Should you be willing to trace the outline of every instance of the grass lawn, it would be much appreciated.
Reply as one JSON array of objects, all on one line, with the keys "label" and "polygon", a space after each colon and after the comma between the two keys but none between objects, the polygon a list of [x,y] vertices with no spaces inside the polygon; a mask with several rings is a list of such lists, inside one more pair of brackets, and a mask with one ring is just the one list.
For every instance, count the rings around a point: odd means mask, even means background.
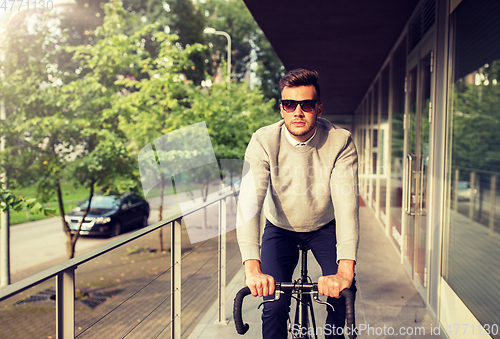
[{"label": "grass lawn", "polygon": [[[61,187],[65,209],[66,213],[76,207],[77,203],[82,201],[88,197],[89,193],[88,189],[81,187],[75,187],[72,182],[61,182]],[[10,225],[14,225],[43,219],[51,217],[40,213],[29,213],[29,211],[20,211],[18,212],[10,212]],[[28,187],[12,190],[15,195],[30,198],[37,198],[37,191],[36,186],[30,186]],[[58,205],[57,196],[55,195],[47,202],[43,204],[46,206],[55,209],[55,214],[56,216],[60,215]],[[188,191],[199,188],[195,186],[188,184],[183,184],[178,186],[178,191],[182,192]],[[148,194],[148,198],[160,196],[159,187],[157,186]],[[172,189],[166,189],[164,195],[174,194]]]},{"label": "grass lawn", "polygon": [[[61,182],[61,188],[63,196],[63,200],[65,203],[65,210],[66,212],[77,206],[76,203],[85,199],[89,194],[88,189],[81,187],[76,188],[72,182]],[[30,221],[34,221],[50,217],[40,213],[33,214],[26,211],[21,211],[17,212],[10,212],[10,224],[14,225]],[[36,186],[30,186],[12,190],[15,195],[30,198],[37,198],[37,190]],[[54,193],[54,196],[50,198],[48,202],[44,203],[45,206],[56,210],[55,215],[59,215],[57,197]]]}]

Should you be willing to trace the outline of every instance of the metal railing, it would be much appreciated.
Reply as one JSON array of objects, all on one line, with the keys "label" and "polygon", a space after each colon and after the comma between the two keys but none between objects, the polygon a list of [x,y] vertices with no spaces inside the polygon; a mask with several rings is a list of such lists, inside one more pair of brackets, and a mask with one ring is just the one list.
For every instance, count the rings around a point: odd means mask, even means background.
[{"label": "metal railing", "polygon": [[78,267],[132,241],[142,237],[166,225],[171,224],[171,328],[171,339],[181,339],[181,242],[182,218],[215,203],[219,202],[218,272],[218,323],[226,323],[225,306],[226,264],[226,198],[235,195],[238,191],[222,190],[222,194],[186,211],[172,215],[167,219],[146,227],[107,244],[20,281],[0,289],[0,302],[8,298],[55,277],[56,307],[56,339],[62,339],[75,338],[75,272]]}]

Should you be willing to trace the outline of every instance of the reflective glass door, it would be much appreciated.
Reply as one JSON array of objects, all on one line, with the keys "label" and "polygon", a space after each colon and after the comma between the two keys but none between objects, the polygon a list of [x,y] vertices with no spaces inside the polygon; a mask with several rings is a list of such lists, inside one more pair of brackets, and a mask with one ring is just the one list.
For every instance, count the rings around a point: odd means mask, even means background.
[{"label": "reflective glass door", "polygon": [[431,98],[432,76],[432,64],[433,52],[429,49],[423,50],[408,63],[407,86],[406,137],[406,162],[404,208],[406,215],[405,249],[404,253],[409,269],[413,273],[415,280],[423,289],[427,287],[427,211],[429,152],[429,130],[430,126],[429,119],[432,106]]}]

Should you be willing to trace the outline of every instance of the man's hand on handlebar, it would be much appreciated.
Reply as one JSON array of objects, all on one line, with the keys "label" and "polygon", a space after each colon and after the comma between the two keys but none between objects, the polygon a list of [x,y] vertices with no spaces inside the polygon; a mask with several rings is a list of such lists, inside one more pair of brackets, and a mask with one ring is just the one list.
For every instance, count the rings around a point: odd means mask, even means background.
[{"label": "man's hand on handlebar", "polygon": [[269,275],[262,273],[260,265],[260,261],[255,259],[249,259],[244,262],[246,279],[246,284],[250,289],[253,296],[258,296],[260,297],[269,295],[274,294],[275,288],[275,281],[273,277]]},{"label": "man's hand on handlebar", "polygon": [[318,279],[318,292],[323,295],[336,298],[340,298],[340,293],[342,290],[350,288],[351,285],[354,278],[354,261],[350,260],[340,260],[337,274],[333,275],[323,276]]}]

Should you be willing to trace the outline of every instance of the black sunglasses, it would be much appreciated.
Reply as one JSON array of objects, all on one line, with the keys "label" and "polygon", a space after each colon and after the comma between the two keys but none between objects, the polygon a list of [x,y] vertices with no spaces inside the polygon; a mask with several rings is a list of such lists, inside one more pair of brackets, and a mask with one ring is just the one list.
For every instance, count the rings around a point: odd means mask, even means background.
[{"label": "black sunglasses", "polygon": [[314,111],[317,102],[318,104],[320,100],[305,100],[301,101],[289,100],[281,100],[281,104],[284,111],[287,112],[294,112],[298,104],[300,104],[301,108],[304,112],[310,112]]}]

